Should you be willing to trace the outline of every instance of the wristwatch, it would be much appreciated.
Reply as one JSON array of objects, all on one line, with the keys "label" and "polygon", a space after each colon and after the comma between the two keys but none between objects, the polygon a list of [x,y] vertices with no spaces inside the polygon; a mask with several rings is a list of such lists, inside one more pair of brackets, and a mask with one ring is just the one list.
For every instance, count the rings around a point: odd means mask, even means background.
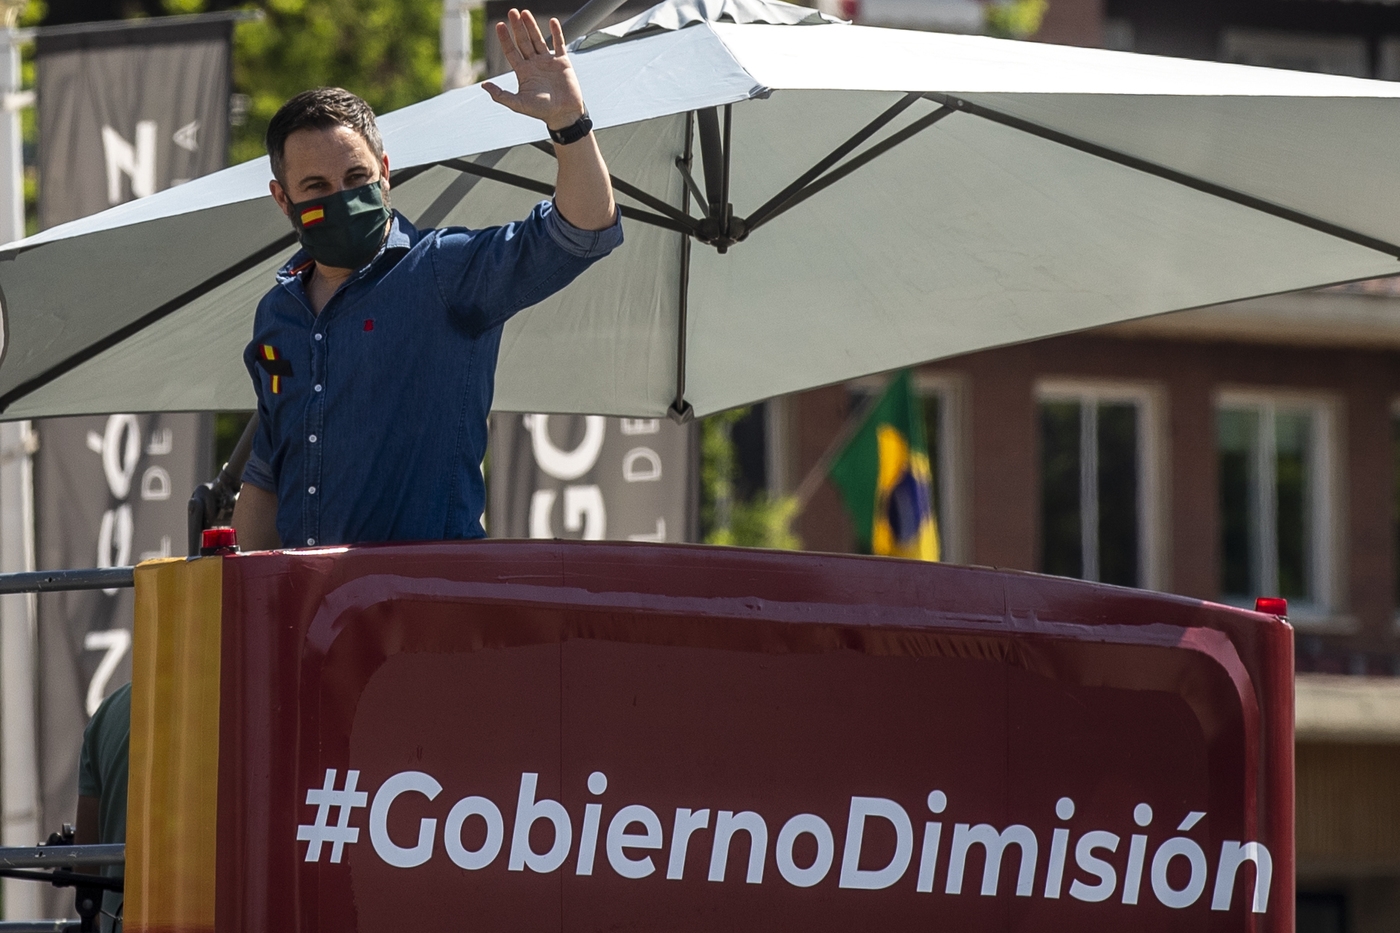
[{"label": "wristwatch", "polygon": [[559,130],[552,129],[548,130],[551,140],[558,145],[567,145],[581,140],[591,132],[593,125],[591,118],[586,113],[572,124]]}]

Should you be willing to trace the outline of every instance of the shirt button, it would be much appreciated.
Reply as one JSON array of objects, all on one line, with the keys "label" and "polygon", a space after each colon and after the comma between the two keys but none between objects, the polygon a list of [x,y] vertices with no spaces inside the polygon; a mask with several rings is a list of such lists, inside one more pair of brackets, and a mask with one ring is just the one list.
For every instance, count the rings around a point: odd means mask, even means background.
[{"label": "shirt button", "polygon": [[318,393],[322,391],[322,385],[317,383],[314,387],[314,391]]},{"label": "shirt button", "polygon": [[313,336],[316,341],[320,341],[323,339],[323,335],[321,333],[317,333]]},{"label": "shirt button", "polygon": [[317,540],[313,537],[308,537],[306,542],[308,546],[309,545],[314,546]]},{"label": "shirt button", "polygon": [[313,434],[309,436],[309,443],[317,443],[317,435]]},{"label": "shirt button", "polygon": [[316,487],[311,485],[308,489],[308,493],[314,495],[316,492]]}]

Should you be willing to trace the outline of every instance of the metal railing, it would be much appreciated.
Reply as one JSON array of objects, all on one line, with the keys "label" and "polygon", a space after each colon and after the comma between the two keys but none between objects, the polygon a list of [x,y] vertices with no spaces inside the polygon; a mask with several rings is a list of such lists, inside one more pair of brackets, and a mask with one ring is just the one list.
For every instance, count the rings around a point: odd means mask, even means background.
[{"label": "metal railing", "polygon": [[0,594],[34,593],[134,587],[134,566],[120,566],[120,567],[20,572],[0,574]]},{"label": "metal railing", "polygon": [[55,835],[56,844],[28,847],[0,847],[0,877],[15,878],[74,888],[77,893],[75,905],[81,919],[32,920],[0,922],[0,933],[64,933],[97,930],[104,890],[122,891],[124,882],[122,878],[81,871],[76,869],[98,869],[125,864],[125,844],[70,845],[58,841],[71,837],[71,829],[66,828],[64,836]]},{"label": "metal railing", "polygon": [[80,866],[99,866],[122,865],[125,860],[125,844],[92,844],[88,845],[62,845],[23,847],[0,847],[0,869],[14,869],[27,868],[44,869],[63,868],[70,869]]}]

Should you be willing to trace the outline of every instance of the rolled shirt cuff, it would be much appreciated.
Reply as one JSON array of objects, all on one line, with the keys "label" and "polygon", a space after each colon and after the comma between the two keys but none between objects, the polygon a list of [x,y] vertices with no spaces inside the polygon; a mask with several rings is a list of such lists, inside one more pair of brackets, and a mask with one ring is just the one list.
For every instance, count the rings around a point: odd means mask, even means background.
[{"label": "rolled shirt cuff", "polygon": [[620,210],[616,212],[614,223],[610,227],[596,231],[584,230],[575,226],[565,219],[552,202],[544,202],[549,206],[544,212],[544,222],[551,237],[560,248],[572,255],[584,259],[596,259],[605,256],[620,245],[623,241]]},{"label": "rolled shirt cuff", "polygon": [[277,484],[271,472],[269,465],[255,454],[250,454],[242,476],[243,483],[252,485],[275,494]]}]

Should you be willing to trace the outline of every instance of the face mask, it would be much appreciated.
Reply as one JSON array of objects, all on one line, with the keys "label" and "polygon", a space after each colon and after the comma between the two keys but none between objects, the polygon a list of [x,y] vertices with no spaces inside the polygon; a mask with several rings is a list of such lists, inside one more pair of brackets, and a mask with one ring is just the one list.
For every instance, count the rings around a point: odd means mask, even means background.
[{"label": "face mask", "polygon": [[382,181],[292,205],[291,217],[305,251],[318,263],[335,268],[359,269],[375,257],[384,239],[390,212],[383,199]]}]

